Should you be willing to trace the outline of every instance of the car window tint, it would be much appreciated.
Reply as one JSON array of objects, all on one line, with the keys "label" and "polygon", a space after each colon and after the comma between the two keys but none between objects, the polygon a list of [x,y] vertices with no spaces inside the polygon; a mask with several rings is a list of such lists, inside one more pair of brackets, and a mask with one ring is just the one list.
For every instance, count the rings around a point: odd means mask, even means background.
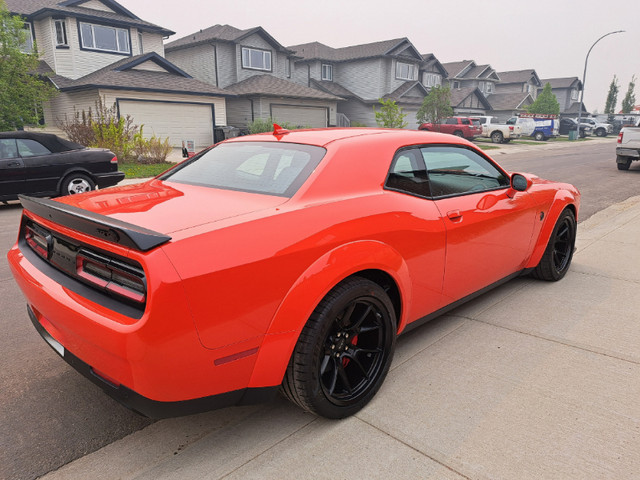
[{"label": "car window tint", "polygon": [[415,149],[403,150],[397,153],[393,161],[385,184],[386,188],[402,192],[426,197],[430,197],[429,184],[426,169],[419,150]]},{"label": "car window tint", "polygon": [[326,152],[324,148],[315,146],[282,143],[274,144],[270,142],[236,142],[220,144],[160,178],[164,180],[224,189],[289,197],[293,195],[316,167]]},{"label": "car window tint", "polygon": [[15,139],[0,139],[0,158],[4,159],[9,158],[15,158],[18,156],[17,151],[16,143]]},{"label": "car window tint", "polygon": [[28,139],[16,139],[20,156],[24,157],[44,155],[51,154],[50,150],[38,142],[34,140]]},{"label": "car window tint", "polygon": [[465,148],[444,146],[422,147],[421,152],[427,169],[431,194],[435,197],[449,196],[507,187],[510,183],[506,174],[497,168],[489,161],[474,151]]}]

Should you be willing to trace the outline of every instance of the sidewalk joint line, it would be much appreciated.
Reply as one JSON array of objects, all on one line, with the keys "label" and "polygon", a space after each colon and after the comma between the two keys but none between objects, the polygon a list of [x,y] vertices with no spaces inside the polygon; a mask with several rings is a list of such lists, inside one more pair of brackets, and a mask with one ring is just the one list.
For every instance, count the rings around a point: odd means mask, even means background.
[{"label": "sidewalk joint line", "polygon": [[377,426],[361,418],[356,413],[355,417],[359,420],[375,429],[394,440],[404,445],[419,454],[425,457],[442,466],[448,470],[464,478],[465,479],[470,480],[472,478],[456,470],[452,467],[441,461],[424,452],[404,441],[398,438],[393,436],[387,432],[383,430]]}]

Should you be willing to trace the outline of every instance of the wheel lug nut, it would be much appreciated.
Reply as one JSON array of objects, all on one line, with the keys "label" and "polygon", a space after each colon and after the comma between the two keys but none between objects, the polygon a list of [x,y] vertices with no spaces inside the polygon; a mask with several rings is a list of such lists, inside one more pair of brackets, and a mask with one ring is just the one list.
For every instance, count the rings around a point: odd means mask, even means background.
[{"label": "wheel lug nut", "polygon": [[349,338],[349,334],[347,333],[345,333],[345,338]]},{"label": "wheel lug nut", "polygon": [[331,347],[329,347],[333,350],[337,347],[335,345],[331,345]]}]

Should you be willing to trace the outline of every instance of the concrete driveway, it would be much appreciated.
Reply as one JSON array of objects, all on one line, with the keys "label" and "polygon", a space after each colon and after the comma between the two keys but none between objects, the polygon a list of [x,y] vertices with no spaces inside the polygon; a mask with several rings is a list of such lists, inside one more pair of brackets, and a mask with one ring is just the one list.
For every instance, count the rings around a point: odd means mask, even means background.
[{"label": "concrete driveway", "polygon": [[308,415],[281,399],[269,405],[226,409],[189,417],[160,421],[42,478],[50,479],[193,479],[302,478],[347,479],[354,478],[433,479],[621,479],[636,478],[640,469],[640,267],[640,196],[598,213],[579,225],[577,250],[570,273],[559,283],[545,283],[522,277],[400,338],[392,369],[376,398],[356,416],[340,421],[329,421]]}]

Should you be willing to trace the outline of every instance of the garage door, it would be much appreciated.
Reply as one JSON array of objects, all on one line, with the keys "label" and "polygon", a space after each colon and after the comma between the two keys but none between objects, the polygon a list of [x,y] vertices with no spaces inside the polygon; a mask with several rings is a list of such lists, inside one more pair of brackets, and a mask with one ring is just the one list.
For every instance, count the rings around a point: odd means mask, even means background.
[{"label": "garage door", "polygon": [[120,116],[131,115],[135,124],[144,126],[143,131],[144,137],[148,138],[153,135],[163,138],[168,138],[171,145],[179,148],[183,139],[194,140],[197,148],[202,148],[213,144],[213,132],[212,105],[203,104],[170,103],[127,100],[119,100]]},{"label": "garage door", "polygon": [[326,107],[307,107],[297,106],[271,105],[271,116],[275,121],[286,122],[295,126],[301,126],[319,128],[328,126],[327,111]]}]

